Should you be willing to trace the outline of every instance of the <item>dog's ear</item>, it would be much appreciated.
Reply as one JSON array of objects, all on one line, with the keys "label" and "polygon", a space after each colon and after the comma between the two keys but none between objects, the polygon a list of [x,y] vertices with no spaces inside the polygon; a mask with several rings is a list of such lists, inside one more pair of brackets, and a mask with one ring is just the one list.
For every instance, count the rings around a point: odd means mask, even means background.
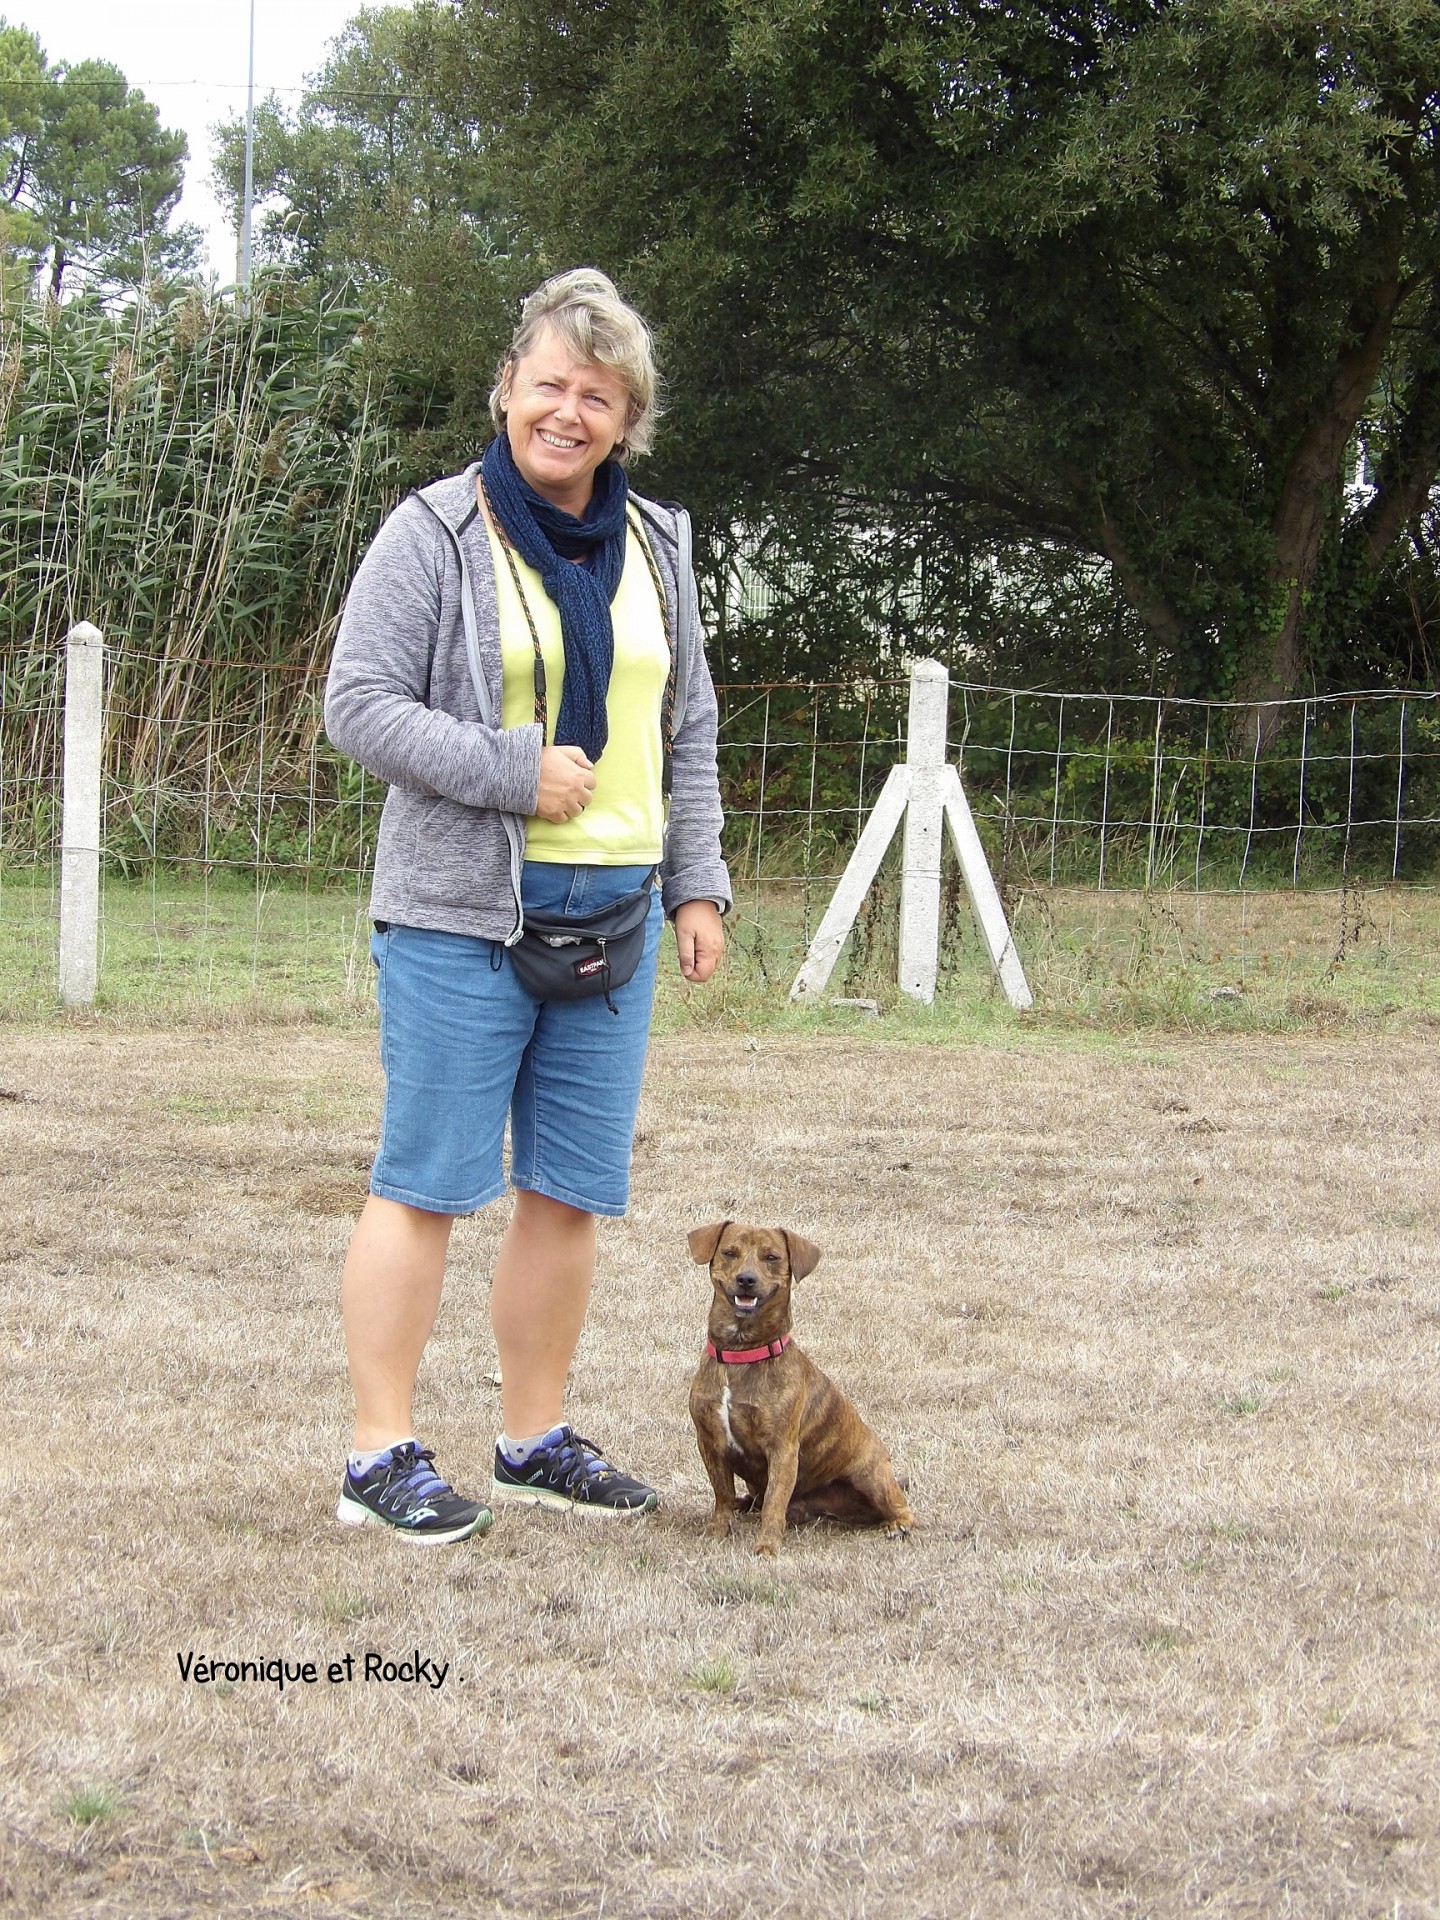
[{"label": "dog's ear", "polygon": [[808,1239],[791,1231],[781,1229],[789,1251],[792,1279],[798,1280],[810,1274],[818,1264],[821,1256],[819,1247]]},{"label": "dog's ear", "polygon": [[692,1257],[697,1264],[710,1265],[721,1238],[731,1222],[725,1221],[692,1229],[687,1237]]}]

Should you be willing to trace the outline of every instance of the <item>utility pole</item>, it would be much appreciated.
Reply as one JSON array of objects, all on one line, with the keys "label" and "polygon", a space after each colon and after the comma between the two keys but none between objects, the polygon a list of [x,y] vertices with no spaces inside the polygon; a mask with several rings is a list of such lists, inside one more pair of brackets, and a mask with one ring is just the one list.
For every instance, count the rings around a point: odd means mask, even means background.
[{"label": "utility pole", "polygon": [[251,279],[252,249],[254,115],[255,31],[255,0],[250,0],[249,17],[249,64],[245,150],[245,170],[241,235],[241,253],[239,279],[242,294],[248,297]]}]

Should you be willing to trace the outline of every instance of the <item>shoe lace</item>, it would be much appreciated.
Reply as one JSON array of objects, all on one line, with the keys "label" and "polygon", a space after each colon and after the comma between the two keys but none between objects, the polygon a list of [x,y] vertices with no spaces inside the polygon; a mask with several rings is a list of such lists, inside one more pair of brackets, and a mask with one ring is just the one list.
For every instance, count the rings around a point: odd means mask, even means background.
[{"label": "shoe lace", "polygon": [[558,1445],[556,1450],[558,1463],[564,1476],[567,1488],[573,1488],[591,1481],[598,1481],[614,1476],[616,1471],[605,1458],[596,1444],[573,1433],[569,1438]]},{"label": "shoe lace", "polygon": [[433,1467],[433,1450],[418,1448],[397,1453],[393,1456],[391,1472],[381,1499],[393,1507],[418,1504],[438,1493],[449,1492],[449,1486]]}]

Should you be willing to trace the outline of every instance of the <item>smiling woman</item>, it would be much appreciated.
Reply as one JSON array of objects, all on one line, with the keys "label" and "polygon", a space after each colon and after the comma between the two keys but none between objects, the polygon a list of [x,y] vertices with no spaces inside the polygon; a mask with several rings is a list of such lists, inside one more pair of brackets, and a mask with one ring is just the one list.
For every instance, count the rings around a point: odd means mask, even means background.
[{"label": "smiling woman", "polygon": [[[720,851],[715,698],[704,656],[686,515],[631,495],[623,462],[648,448],[658,407],[650,330],[601,272],[584,268],[550,279],[529,298],[490,398],[497,434],[478,462],[402,505],[381,530],[352,585],[327,689],[326,724],[332,741],[390,784],[377,847],[372,899],[386,1089],[379,1150],[346,1267],[342,1298],[357,1425],[337,1511],[343,1523],[388,1525],[417,1541],[456,1541],[485,1530],[490,1512],[442,1481],[412,1432],[411,1396],[440,1297],[451,1221],[504,1194],[507,1121],[515,1210],[495,1263],[490,1310],[503,1381],[503,1420],[493,1462],[492,1498],[610,1516],[643,1515],[658,1503],[652,1486],[616,1468],[564,1421],[564,1390],[594,1281],[597,1216],[623,1214],[663,917],[672,918],[684,979],[704,983],[719,962],[731,889]],[[600,942],[589,997],[544,997],[510,952],[547,915],[561,920],[560,946]],[[645,935],[632,974],[610,969],[608,909],[635,910]]]}]

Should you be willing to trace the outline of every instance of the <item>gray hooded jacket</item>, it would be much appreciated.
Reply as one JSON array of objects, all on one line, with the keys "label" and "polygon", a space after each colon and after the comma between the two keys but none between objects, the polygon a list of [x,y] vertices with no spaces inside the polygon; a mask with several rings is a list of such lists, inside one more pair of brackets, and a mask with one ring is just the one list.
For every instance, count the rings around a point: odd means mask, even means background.
[{"label": "gray hooded jacket", "polygon": [[[502,727],[502,670],[497,595],[489,536],[475,504],[478,462],[401,503],[382,525],[355,575],[343,613],[325,692],[324,725],[333,745],[388,784],[376,851],[370,909],[372,918],[513,943],[522,927],[519,886],[527,816],[536,809],[542,742],[539,724]],[[686,514],[631,495],[643,519],[665,585],[676,670],[671,794],[660,878],[666,915],[690,899],[707,898],[728,909],[732,892],[720,848],[721,811],[716,770],[717,704],[703,649]]]}]

